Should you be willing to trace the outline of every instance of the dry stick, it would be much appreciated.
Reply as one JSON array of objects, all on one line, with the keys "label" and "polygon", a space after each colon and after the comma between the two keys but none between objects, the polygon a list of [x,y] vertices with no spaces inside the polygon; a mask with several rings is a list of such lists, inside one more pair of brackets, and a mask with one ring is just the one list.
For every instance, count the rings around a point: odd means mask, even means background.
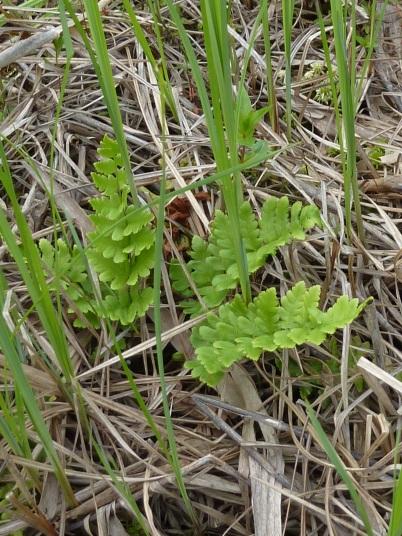
[{"label": "dry stick", "polygon": [[[397,379],[393,376],[375,364],[363,357],[361,357],[357,363],[357,367],[362,370],[365,376],[366,380],[369,380],[370,376],[385,383],[396,391],[402,395],[402,382]],[[383,389],[379,384],[376,388],[375,384],[369,386],[377,393],[382,391]],[[392,415],[395,411],[391,403],[387,405],[388,412]],[[383,403],[390,399],[385,395],[385,399],[381,399]],[[398,409],[398,413],[402,412]]]},{"label": "dry stick", "polygon": [[[257,412],[246,410],[229,404],[211,396],[206,395],[195,394],[191,396],[195,403],[198,401],[205,405],[209,405],[226,410],[230,412],[252,420],[266,424],[279,431],[286,432],[290,432],[290,427],[285,423],[268,417]],[[296,434],[301,436],[304,432],[303,427],[293,427],[293,430]]]},{"label": "dry stick", "polygon": [[275,471],[266,459],[257,452],[254,448],[243,445],[243,438],[235,431],[222,419],[213,413],[206,404],[202,402],[198,397],[193,396],[193,400],[200,411],[206,416],[221,430],[225,433],[241,447],[245,449],[249,456],[251,457],[264,468],[270,476],[271,476],[286,488],[291,489],[291,484],[287,478]]},{"label": "dry stick", "polygon": [[[62,25],[60,25],[46,31],[37,33],[25,39],[18,42],[6,49],[0,52],[0,70],[10,64],[16,62],[22,58],[32,53],[43,46],[57,39],[63,30]],[[105,8],[112,0],[100,0],[99,5],[99,9]],[[76,16],[81,22],[84,18],[84,14],[81,14]],[[74,22],[70,19],[67,24],[70,27],[74,26]]]},{"label": "dry stick", "polygon": [[[164,332],[161,338],[163,342],[171,340],[175,336],[193,327],[202,321],[207,317],[207,314],[203,314],[194,319],[189,320]],[[125,359],[127,359],[133,356],[141,353],[145,350],[152,348],[156,345],[156,338],[152,337],[151,339],[141,343],[134,347],[122,352],[121,356]],[[77,380],[81,380],[98,372],[103,369],[120,362],[120,356],[118,355],[82,373],[76,377]]]}]

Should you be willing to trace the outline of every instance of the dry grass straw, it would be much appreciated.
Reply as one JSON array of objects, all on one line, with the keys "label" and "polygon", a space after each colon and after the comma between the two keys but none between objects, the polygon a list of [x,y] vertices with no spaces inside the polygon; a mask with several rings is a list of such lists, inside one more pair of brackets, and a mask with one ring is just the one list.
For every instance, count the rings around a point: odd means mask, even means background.
[{"label": "dry grass straw", "polygon": [[[204,400],[202,408],[193,394],[206,392],[183,372],[180,364],[166,358],[166,384],[170,394],[174,428],[184,480],[204,534],[249,535],[259,523],[257,503],[267,488],[273,490],[272,501],[280,497],[281,521],[272,534],[365,534],[346,488],[316,440],[300,400],[300,388],[320,382],[313,408],[361,493],[374,534],[385,534],[390,519],[394,470],[399,466],[400,445],[397,439],[399,397],[388,377],[379,375],[359,393],[354,386],[360,369],[347,372],[348,337],[336,334],[342,374],[324,372],[317,378],[309,366],[312,359],[331,360],[330,348],[309,347],[275,356],[283,361],[280,372],[270,355],[256,365],[247,365],[240,370],[256,388],[261,407],[239,408],[241,400],[218,409]],[[314,100],[315,92],[326,80],[302,78],[313,62],[325,60],[311,2],[305,2],[302,14],[296,5],[291,48],[293,130],[291,147],[281,133],[285,133],[284,45],[279,1],[275,10],[270,8],[271,55],[280,128],[262,121],[258,134],[282,150],[272,162],[243,173],[244,187],[257,211],[266,195],[283,195],[319,204],[326,224],[325,230],[314,233],[306,243],[296,243],[285,250],[251,282],[254,289],[275,285],[283,292],[298,280],[322,285],[324,305],[345,291],[375,301],[352,327],[352,334],[370,342],[372,348],[365,356],[392,377],[402,372],[402,304],[400,296],[400,277],[395,271],[402,246],[400,94],[400,48],[402,28],[400,6],[390,6],[373,57],[372,66],[362,84],[362,98],[355,122],[359,152],[358,172],[366,245],[362,245],[355,235],[349,244],[345,239],[341,160],[337,154],[336,127],[333,109]],[[73,32],[74,57],[56,135],[54,169],[50,170],[49,157],[53,120],[65,59],[49,41],[35,40],[35,47],[5,55],[11,45],[30,36],[38,38],[43,16],[50,30],[60,27],[56,11],[36,10],[20,12],[12,6],[4,8],[9,21],[0,34],[0,58],[8,57],[2,64],[1,98],[4,103],[0,132],[12,142],[6,147],[18,198],[35,239],[52,236],[55,226],[42,182],[53,173],[57,207],[84,232],[87,199],[95,192],[88,179],[102,135],[113,132],[91,62],[77,34]],[[111,533],[119,523],[130,524],[130,515],[115,486],[86,442],[78,407],[73,407],[58,395],[58,387],[36,356],[49,351],[49,341],[31,313],[26,289],[15,264],[1,247],[1,266],[11,290],[6,312],[18,327],[15,334],[27,352],[26,372],[72,486],[78,506],[69,509],[62,498],[49,463],[8,453],[4,441],[0,445],[3,483],[15,483],[15,496],[29,507],[30,517],[15,501],[7,506],[17,517],[0,525],[0,535],[12,534],[44,519],[32,517],[41,513],[61,535],[87,531]],[[141,508],[152,534],[192,533],[169,464],[158,448],[144,415],[136,406],[107,330],[77,332],[66,315],[62,317],[76,382],[80,382],[93,432]],[[103,16],[109,51],[137,185],[141,195],[158,185],[160,173],[155,82],[118,2],[104,2]],[[165,53],[170,73],[178,120],[169,122],[167,178],[176,189],[206,177],[215,169],[207,134],[192,80],[166,11],[162,10]],[[130,361],[139,389],[162,436],[166,438],[161,395],[154,352],[155,342],[152,318],[148,317],[128,337],[123,357]],[[194,321],[184,321],[165,276],[165,292],[162,297],[162,335],[166,357],[175,350],[189,355],[188,331]],[[266,105],[266,58],[261,33],[252,51],[247,88],[254,104]],[[239,63],[244,58],[257,7],[244,10],[240,2],[234,2],[231,34]],[[189,231],[205,235],[215,207],[221,201],[213,188],[208,202],[200,202],[189,192]],[[200,64],[206,62],[197,25],[199,14],[196,2],[180,3]],[[40,503],[25,484],[28,468],[38,472],[42,484]],[[387,165],[374,166],[367,156],[376,145],[384,148]],[[137,11],[138,21],[152,44],[148,12]],[[257,429],[254,412],[282,426]],[[27,430],[34,454],[40,452],[40,441],[29,424]],[[303,366],[304,376],[292,377],[290,368],[295,361]],[[9,381],[9,373],[3,366],[0,376],[5,387]],[[358,65],[365,51],[357,45]],[[168,223],[166,233],[170,233],[175,221]],[[364,24],[357,10],[358,28]],[[32,160],[21,157],[21,148]]]}]

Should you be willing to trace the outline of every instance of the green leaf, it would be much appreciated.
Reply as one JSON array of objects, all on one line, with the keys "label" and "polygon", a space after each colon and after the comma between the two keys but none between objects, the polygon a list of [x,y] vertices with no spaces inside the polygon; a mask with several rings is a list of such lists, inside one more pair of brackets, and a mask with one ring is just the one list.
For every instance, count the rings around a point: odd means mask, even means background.
[{"label": "green leaf", "polygon": [[[75,244],[71,250],[67,243],[61,239],[57,239],[55,247],[46,239],[39,240],[39,250],[43,264],[47,274],[51,277],[48,287],[50,292],[55,293],[63,293],[73,302],[76,307],[84,316],[89,324],[95,326],[97,325],[96,315],[97,305],[93,295],[91,284],[88,277],[86,264],[83,255]],[[73,324],[82,328],[83,323],[80,319],[76,319]],[[74,309],[70,307],[68,311],[70,313],[75,314]]]},{"label": "green leaf", "polygon": [[198,360],[191,360],[186,362],[184,366],[189,370],[191,370],[192,376],[199,379],[202,382],[212,387],[216,386],[222,379],[224,375],[222,371],[217,372],[212,374],[207,371]]},{"label": "green leaf", "polygon": [[[190,339],[195,349],[195,359],[208,374],[223,373],[234,363],[245,357],[256,361],[264,351],[273,351],[279,348],[291,348],[304,343],[321,344],[326,336],[350,323],[360,312],[365,303],[358,305],[355,299],[350,300],[345,296],[340,297],[335,304],[326,312],[319,310],[320,286],[315,286],[307,289],[304,282],[298,282],[279,302],[274,287],[261,293],[247,306],[240,296],[236,295],[232,301],[220,307],[217,314],[210,314],[204,323],[194,329]],[[211,386],[211,377],[208,382]]]},{"label": "green leaf", "polygon": [[149,291],[145,292],[139,291],[143,280],[149,275],[154,263],[154,230],[151,226],[153,216],[149,208],[134,206],[129,204],[127,178],[124,168],[124,161],[118,143],[105,135],[98,150],[101,159],[95,165],[96,172],[92,174],[93,181],[102,193],[100,197],[91,200],[91,205],[94,210],[91,220],[95,228],[93,232],[89,233],[90,244],[87,251],[88,258],[92,267],[99,275],[99,280],[109,287],[105,294],[103,308],[109,319],[126,325],[133,322],[136,316],[143,315],[150,302]]},{"label": "green leaf", "polygon": [[237,105],[239,109],[238,138],[238,142],[242,145],[247,146],[251,146],[255,143],[254,134],[257,125],[268,111],[268,107],[265,107],[259,110],[254,111],[250,99],[244,86],[240,88],[237,98]]},{"label": "green leaf", "polygon": [[137,317],[143,316],[153,300],[153,288],[148,288],[141,290],[137,287],[131,287],[128,292],[125,288],[121,291],[107,295],[104,299],[103,304],[106,315],[110,320],[119,322],[123,325],[127,325],[132,324]]},{"label": "green leaf", "polygon": [[[307,230],[315,226],[321,226],[321,220],[318,208],[314,206],[304,206],[299,202],[290,206],[287,197],[278,198],[270,197],[263,203],[261,220],[257,219],[253,212],[251,204],[247,202],[242,203],[239,208],[239,215],[242,238],[246,254],[249,273],[253,273],[263,266],[268,255],[274,255],[279,247],[287,244],[293,239],[304,239]],[[211,233],[207,241],[198,236],[194,236],[189,254],[191,258],[187,265],[188,272],[193,282],[204,301],[209,307],[220,305],[229,291],[238,287],[239,281],[239,275],[236,260],[235,243],[230,221],[227,215],[217,210],[211,228]],[[171,272],[173,288],[187,298],[194,294],[184,272],[174,267]],[[188,312],[188,300],[180,305]],[[202,307],[194,307],[195,313],[199,313]]]},{"label": "green leaf", "polygon": [[[46,240],[42,239],[39,244],[42,259],[52,278],[51,290],[63,290],[90,324],[96,325],[101,317],[127,325],[146,312],[152,300],[152,289],[141,290],[154,264],[154,230],[151,226],[153,216],[149,208],[128,205],[128,188],[126,183],[122,157],[117,143],[105,135],[98,150],[101,159],[95,165],[96,172],[92,174],[93,180],[101,192],[101,196],[90,200],[94,213],[90,216],[95,230],[87,234],[90,242],[85,253],[92,268],[97,272],[102,283],[101,292],[104,298],[98,304],[94,297],[92,288],[87,276],[85,258],[76,246],[70,249],[64,240],[58,240],[55,248]],[[78,318],[74,323],[77,327],[83,325],[82,318]],[[74,307],[70,307],[68,312],[75,313]]]}]

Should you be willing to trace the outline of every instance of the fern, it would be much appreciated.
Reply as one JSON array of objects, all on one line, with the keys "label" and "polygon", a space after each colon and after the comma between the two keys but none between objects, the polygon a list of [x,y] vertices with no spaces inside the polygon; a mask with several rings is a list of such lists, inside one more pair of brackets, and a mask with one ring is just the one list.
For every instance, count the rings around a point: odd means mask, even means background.
[{"label": "fern", "polygon": [[96,198],[90,201],[91,205],[95,212],[91,217],[95,230],[89,234],[90,245],[87,252],[89,260],[94,269],[98,272],[100,280],[108,284],[112,290],[121,290],[127,287],[136,286],[140,279],[148,276],[153,265],[154,253],[154,231],[150,226],[153,216],[149,210],[128,204],[129,187],[126,182],[122,159],[117,142],[105,136],[98,151],[102,159],[94,165],[96,170],[92,175],[95,185],[102,194],[101,198]]},{"label": "fern", "polygon": [[[87,269],[84,258],[75,244],[71,251],[64,239],[58,239],[55,247],[46,239],[40,239],[39,244],[40,254],[46,270],[51,277],[49,284],[50,290],[65,293],[87,320],[88,323],[94,326],[98,325],[98,321],[99,313],[96,301],[93,297],[91,285],[87,273]],[[78,318],[74,320],[75,327],[83,327],[82,321]],[[68,312],[73,313],[73,309],[69,307]]]},{"label": "fern", "polygon": [[144,314],[152,300],[152,289],[145,286],[145,280],[153,267],[154,257],[154,230],[151,226],[153,215],[148,208],[131,205],[129,201],[129,187],[126,182],[122,159],[117,142],[105,136],[101,142],[98,152],[101,158],[95,165],[95,171],[92,175],[93,180],[101,195],[89,201],[94,211],[90,218],[95,229],[88,234],[90,244],[86,250],[89,264],[100,275],[102,299],[99,304],[93,299],[90,285],[87,280],[86,267],[81,255],[75,247],[71,251],[62,239],[58,241],[58,256],[48,241],[40,243],[40,247],[43,260],[52,270],[64,289],[80,311],[87,315],[91,311],[95,311],[95,317],[103,317],[127,325],[133,322],[135,318]]},{"label": "fern", "polygon": [[101,160],[95,164],[95,171],[92,175],[93,181],[102,195],[89,201],[95,213],[90,217],[95,229],[88,236],[90,243],[87,253],[89,261],[94,270],[99,274],[99,278],[108,288],[102,304],[103,314],[111,320],[118,321],[124,325],[130,324],[135,318],[144,314],[152,300],[152,289],[144,287],[144,279],[150,274],[154,260],[154,230],[151,226],[153,216],[149,208],[142,208],[128,204],[130,189],[126,182],[122,159],[117,142],[105,136],[98,150]]},{"label": "fern", "polygon": [[220,306],[218,314],[211,313],[203,324],[193,330],[191,340],[195,350],[195,359],[187,362],[185,366],[192,371],[192,375],[211,386],[215,386],[222,378],[225,371],[234,363],[244,358],[257,360],[264,351],[274,351],[282,348],[292,348],[303,343],[321,344],[328,335],[352,322],[367,303],[359,304],[357,299],[349,299],[345,296],[340,297],[335,304],[325,313],[318,308],[320,293],[319,285],[306,290],[305,282],[299,282],[279,301],[274,288],[262,292],[247,306],[238,294],[230,303]]},{"label": "fern", "polygon": [[[261,218],[257,219],[249,202],[245,202],[241,205],[239,213],[241,232],[247,257],[249,273],[253,273],[263,266],[268,256],[275,255],[279,247],[283,246],[295,239],[301,240],[305,239],[306,231],[316,225],[321,226],[321,220],[318,208],[314,206],[303,206],[299,201],[290,206],[287,197],[277,198],[271,197],[266,200],[262,208]],[[191,259],[187,265],[187,269],[200,295],[208,308],[216,307],[223,302],[229,290],[236,288],[239,282],[238,269],[235,260],[235,247],[228,217],[225,213],[218,210],[211,228],[211,233],[207,242],[195,235],[192,242],[192,248],[189,254]],[[178,263],[172,262],[170,273],[174,290],[186,298],[191,298],[194,294],[184,272]],[[187,313],[194,314],[199,313],[201,309],[200,303],[187,299],[180,304]]]},{"label": "fern", "polygon": [[[195,350],[195,358],[185,364],[195,377],[211,386],[215,386],[229,367],[244,358],[257,360],[263,352],[293,347],[305,343],[321,344],[329,334],[353,321],[365,305],[343,296],[325,313],[319,309],[320,287],[306,288],[302,281],[279,300],[274,288],[261,292],[249,305],[237,294],[231,302],[221,305],[230,290],[236,289],[239,280],[233,236],[227,215],[217,210],[208,242],[197,236],[193,238],[187,270],[207,308],[220,306],[217,313],[210,313],[205,322],[193,330],[191,339]],[[153,266],[154,244],[153,216],[149,209],[131,205],[129,188],[126,183],[122,160],[117,143],[106,136],[99,147],[100,161],[96,163],[92,177],[101,195],[90,202],[94,212],[90,217],[95,228],[88,236],[90,243],[86,251],[89,264],[99,274],[101,299],[95,301],[87,272],[85,258],[76,246],[70,249],[63,240],[58,240],[55,248],[46,240],[40,240],[39,247],[43,261],[52,277],[49,283],[54,290],[62,290],[89,321],[96,323],[101,317],[127,325],[145,313],[151,302],[153,290],[146,286],[146,280]],[[307,230],[322,223],[316,206],[303,206],[298,202],[290,206],[287,197],[278,199],[269,197],[263,205],[260,218],[256,217],[250,204],[245,202],[241,205],[239,213],[241,231],[250,274],[255,272],[282,246],[295,239],[303,240]],[[172,264],[171,276],[175,290],[185,298],[181,305],[193,315],[199,311],[200,304],[193,299],[194,293],[180,264]]]}]

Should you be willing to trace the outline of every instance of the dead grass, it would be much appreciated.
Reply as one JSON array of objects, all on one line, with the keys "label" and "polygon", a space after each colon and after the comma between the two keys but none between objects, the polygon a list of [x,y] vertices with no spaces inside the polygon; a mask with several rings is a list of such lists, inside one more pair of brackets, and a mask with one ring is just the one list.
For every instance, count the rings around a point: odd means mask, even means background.
[{"label": "dead grass", "polygon": [[[324,81],[302,79],[311,62],[324,59],[314,14],[307,1],[294,26],[292,106],[295,117],[292,146],[285,141],[283,120],[277,133],[263,122],[257,133],[281,151],[273,161],[244,175],[244,188],[257,210],[266,195],[283,195],[319,204],[326,224],[324,230],[313,233],[307,242],[289,246],[252,281],[255,289],[275,285],[283,292],[300,279],[323,286],[323,305],[342,293],[375,299],[351,328],[337,334],[339,373],[314,375],[309,364],[314,357],[327,362],[332,358],[329,347],[309,347],[275,356],[283,363],[280,371],[269,354],[257,365],[236,366],[216,399],[202,398],[207,390],[193,381],[170,356],[174,350],[190,357],[189,329],[192,325],[177,308],[166,274],[163,313],[166,349],[166,370],[179,453],[187,487],[204,535],[362,534],[345,488],[316,442],[300,398],[300,388],[314,380],[322,385],[315,390],[314,408],[358,486],[376,534],[385,534],[391,508],[396,434],[401,391],[391,382],[365,369],[365,387],[359,394],[353,382],[362,369],[348,370],[349,343],[353,334],[370,343],[372,349],[364,355],[393,377],[402,371],[401,234],[402,211],[401,54],[402,10],[398,6],[388,13],[367,79],[356,124],[359,153],[359,175],[366,241],[347,243],[343,223],[342,172],[337,147],[333,108],[314,102],[315,89]],[[16,481],[30,506],[12,505],[16,519],[0,525],[0,536],[31,526],[38,534],[38,511],[61,534],[105,534],[123,534],[131,519],[116,491],[86,443],[76,411],[62,399],[52,379],[41,366],[36,350],[47,343],[32,314],[20,325],[19,336],[29,358],[24,370],[36,391],[77,498],[78,506],[67,510],[48,465],[11,456],[0,442],[4,481]],[[194,534],[178,496],[170,466],[158,449],[143,414],[138,410],[106,331],[75,331],[66,316],[65,326],[77,380],[81,384],[95,433],[140,503],[153,534]],[[49,164],[51,132],[64,64],[63,51],[57,58],[51,41],[38,43],[20,57],[4,56],[13,45],[58,26],[58,17],[52,14],[44,24],[42,10],[21,12],[12,7],[4,9],[10,21],[0,30],[1,98],[4,108],[0,132],[31,157],[29,161],[9,145],[8,155],[23,209],[35,238],[51,236],[54,226],[44,188],[52,173]],[[74,59],[56,137],[54,178],[57,207],[74,222],[85,241],[87,200],[94,192],[89,177],[101,136],[112,131],[91,62],[77,34],[73,30]],[[157,190],[159,177],[160,129],[153,79],[118,2],[104,2],[108,43],[136,179],[142,195]],[[169,22],[163,28],[179,122],[169,121],[168,175],[174,189],[208,175],[215,168],[196,95],[178,41]],[[165,427],[154,353],[152,314],[140,323],[138,331],[126,331],[125,358],[129,358],[140,390],[163,436]],[[283,118],[285,92],[280,74],[284,66],[280,11],[272,2],[270,9],[272,45],[279,114]],[[29,305],[20,276],[2,246],[1,263],[10,288],[7,310],[21,319]],[[189,192],[188,231],[204,235],[220,196],[212,189],[209,202],[199,201]],[[260,37],[253,52],[247,86],[256,106],[266,104],[265,63]],[[232,34],[237,57],[241,63],[256,12],[235,1]],[[24,483],[26,466],[38,468],[43,485],[39,503]],[[183,5],[194,44],[200,39],[196,2],[186,1]],[[367,155],[376,144],[385,148],[385,163],[375,167]],[[292,378],[288,368],[292,360],[302,365],[304,376]],[[139,17],[152,43],[148,13]],[[166,240],[170,242],[174,220],[166,224]],[[201,47],[197,47],[200,63],[205,61]]]}]

